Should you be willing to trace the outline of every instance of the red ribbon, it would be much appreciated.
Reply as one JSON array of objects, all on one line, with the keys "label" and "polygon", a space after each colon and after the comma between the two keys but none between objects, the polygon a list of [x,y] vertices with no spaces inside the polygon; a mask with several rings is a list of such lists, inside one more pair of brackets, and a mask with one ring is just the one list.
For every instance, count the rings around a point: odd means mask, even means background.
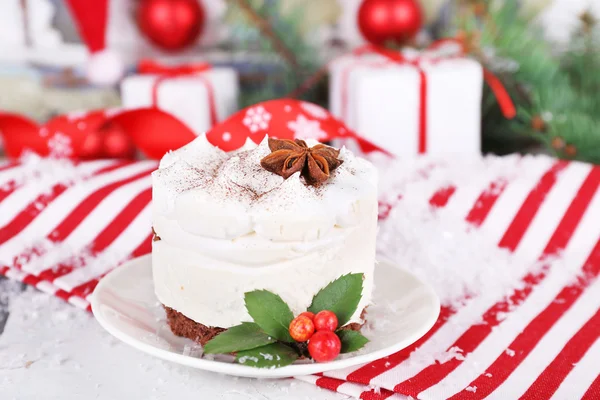
[{"label": "red ribbon", "polygon": [[[418,69],[420,80],[419,131],[418,151],[421,155],[427,151],[427,117],[428,113],[427,106],[428,81],[426,71],[422,68],[421,64],[423,60],[419,58],[408,60],[401,52],[371,45],[366,45],[353,50],[353,54],[358,56],[366,54],[378,54],[395,63],[410,65]],[[516,109],[508,93],[498,78],[491,72],[484,68],[484,79],[494,94],[505,117],[512,120],[516,115]],[[459,47],[460,51],[451,56],[428,59],[428,61],[433,63],[457,57],[463,57],[466,53],[463,46],[459,41],[452,39],[448,39],[434,43],[429,49],[438,49],[442,44],[449,43],[456,43]],[[347,82],[350,69],[353,65],[343,71],[342,80],[342,101],[341,110],[342,116],[346,117],[348,99],[347,86]],[[374,66],[385,66],[380,62],[369,65]]]},{"label": "red ribbon", "polygon": [[170,79],[193,76],[197,79],[205,86],[208,95],[210,122],[213,127],[218,121],[213,84],[205,77],[200,74],[207,71],[212,68],[210,64],[206,63],[200,63],[171,66],[160,64],[150,60],[141,60],[138,65],[138,72],[141,74],[149,74],[158,75],[158,77],[154,82],[152,88],[152,103],[153,107],[157,107],[158,101],[158,90],[161,84]]}]

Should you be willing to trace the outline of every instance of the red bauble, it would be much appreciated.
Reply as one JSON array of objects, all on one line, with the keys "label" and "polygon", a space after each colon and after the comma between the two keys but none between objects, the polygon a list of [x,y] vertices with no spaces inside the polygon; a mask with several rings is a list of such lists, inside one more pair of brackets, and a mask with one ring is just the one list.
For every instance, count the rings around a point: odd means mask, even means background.
[{"label": "red bauble", "polygon": [[119,125],[113,122],[112,121],[100,128],[100,133],[103,139],[103,152],[106,157],[110,158],[133,159],[135,156],[135,147],[132,140],[123,130]]},{"label": "red bauble", "polygon": [[198,0],[141,0],[137,14],[137,22],[140,29],[151,42],[164,50],[173,51],[177,51],[194,43],[199,36],[203,28],[205,20],[205,13]]},{"label": "red bauble", "polygon": [[364,0],[358,12],[358,26],[365,39],[371,43],[377,45],[382,45],[388,42],[393,42],[397,44],[404,44],[415,36],[420,31],[423,21],[423,13],[420,6],[416,0]]},{"label": "red bauble", "polygon": [[86,134],[82,141],[81,147],[79,151],[79,157],[83,159],[93,159],[104,158],[103,140],[104,141],[103,135],[97,131],[92,131]]},{"label": "red bauble", "polygon": [[316,330],[319,331],[325,330],[330,331],[335,331],[338,325],[338,320],[335,314],[331,311],[327,310],[324,310],[317,313],[314,318],[314,325]]},{"label": "red bauble", "polygon": [[338,356],[341,350],[341,342],[338,336],[332,331],[325,330],[316,332],[311,338],[308,345],[308,350],[311,357],[318,362],[325,362],[333,360]]}]

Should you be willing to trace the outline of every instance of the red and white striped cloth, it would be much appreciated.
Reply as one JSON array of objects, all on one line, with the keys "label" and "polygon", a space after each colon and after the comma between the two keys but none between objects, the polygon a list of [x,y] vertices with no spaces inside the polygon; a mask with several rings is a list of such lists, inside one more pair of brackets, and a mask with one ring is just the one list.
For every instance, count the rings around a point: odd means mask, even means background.
[{"label": "red and white striped cloth", "polygon": [[[508,181],[499,168],[491,169],[487,181],[471,180],[472,163],[461,177],[423,194],[423,202],[428,202],[433,212],[459,215],[502,248],[520,255],[519,260],[529,260],[532,266],[509,296],[495,299],[474,297],[466,300],[458,307],[443,306],[438,321],[426,335],[408,348],[390,356],[362,366],[327,373],[322,376],[298,377],[318,386],[364,399],[403,399],[407,396],[422,399],[514,399],[600,399],[600,210],[600,167],[540,157],[528,164],[529,172]],[[127,163],[112,161],[96,161],[77,165],[81,174],[69,183],[62,183],[56,178],[21,180],[25,166],[12,164],[0,165],[0,272],[62,298],[79,307],[89,308],[88,298],[100,277],[124,260],[150,252],[150,173],[157,165],[152,162]],[[461,356],[427,364],[409,362],[415,349],[436,354],[453,348],[461,348]],[[571,274],[560,271],[547,259],[558,256],[571,267]],[[381,206],[384,221],[393,205],[387,202]],[[512,156],[504,162],[513,170],[518,159]],[[409,182],[404,190],[412,190]]]}]

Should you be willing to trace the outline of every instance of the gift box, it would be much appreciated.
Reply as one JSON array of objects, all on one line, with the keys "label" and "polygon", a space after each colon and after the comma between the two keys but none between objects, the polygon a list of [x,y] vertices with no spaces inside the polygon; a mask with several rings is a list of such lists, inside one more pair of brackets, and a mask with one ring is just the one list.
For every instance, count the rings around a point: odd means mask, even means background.
[{"label": "gift box", "polygon": [[344,121],[352,129],[367,139],[396,155],[437,154],[479,155],[481,151],[481,106],[484,72],[480,63],[452,52],[438,50],[421,52],[406,50],[401,53],[385,50],[374,51],[370,49],[345,56],[330,64],[330,105],[332,113]]},{"label": "gift box", "polygon": [[218,122],[237,111],[239,86],[237,73],[234,69],[223,67],[213,67],[206,64],[177,66],[173,67],[160,65],[150,62],[142,62],[139,67],[138,74],[127,77],[122,81],[121,87],[123,106],[128,109],[150,107],[155,106],[179,119],[197,134],[205,132]]}]

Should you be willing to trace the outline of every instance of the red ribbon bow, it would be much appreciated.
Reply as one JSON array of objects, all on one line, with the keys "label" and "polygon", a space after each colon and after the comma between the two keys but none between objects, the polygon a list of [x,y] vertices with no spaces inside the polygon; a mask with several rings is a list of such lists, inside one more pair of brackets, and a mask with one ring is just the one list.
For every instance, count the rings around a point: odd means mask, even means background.
[{"label": "red ribbon bow", "polygon": [[207,63],[196,63],[172,66],[161,64],[151,60],[141,60],[138,65],[138,72],[141,74],[151,74],[160,76],[154,82],[152,88],[152,105],[157,108],[158,100],[158,92],[159,86],[167,80],[182,77],[195,76],[206,87],[208,95],[209,109],[211,124],[213,127],[218,121],[216,109],[214,90],[211,82],[200,74],[211,69],[211,65]]},{"label": "red ribbon bow", "polygon": [[[407,59],[401,52],[371,45],[365,45],[354,50],[353,54],[360,56],[366,54],[378,54],[395,63],[412,65],[418,69],[420,77],[419,134],[419,146],[418,150],[421,154],[426,152],[427,146],[427,90],[428,82],[426,73],[421,65],[423,58]],[[494,94],[503,113],[506,118],[511,119],[516,116],[516,109],[507,91],[499,79],[491,72],[484,68],[484,79]],[[454,57],[461,57],[466,55],[464,47],[460,41],[452,39],[447,39],[433,43],[429,48],[431,50],[440,48],[442,44],[453,43],[458,45],[458,51],[454,53]],[[342,98],[342,113],[344,116],[347,105],[347,93],[343,91]],[[442,57],[427,59],[431,62],[437,62],[450,58],[447,56],[440,56]],[[343,81],[347,80],[348,70],[345,71]],[[347,83],[345,83],[342,90],[347,90]]]}]

